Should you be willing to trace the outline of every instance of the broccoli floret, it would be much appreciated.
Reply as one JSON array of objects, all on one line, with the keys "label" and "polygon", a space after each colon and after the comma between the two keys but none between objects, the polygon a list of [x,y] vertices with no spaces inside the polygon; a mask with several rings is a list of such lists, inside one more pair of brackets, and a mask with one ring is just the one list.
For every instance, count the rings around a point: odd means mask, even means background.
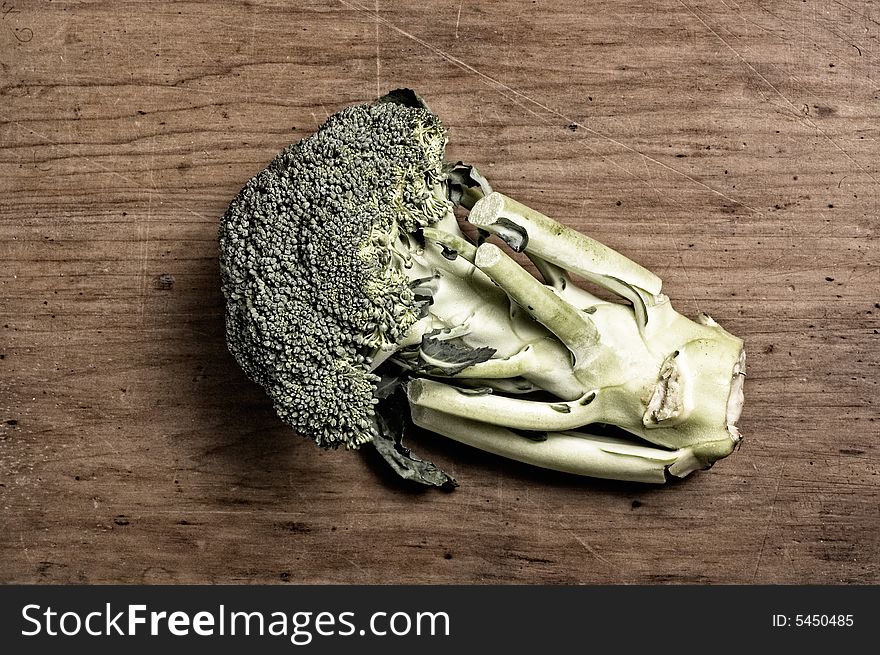
[{"label": "broccoli floret", "polygon": [[[673,310],[656,276],[614,251],[497,192],[473,167],[445,162],[446,130],[415,93],[400,89],[372,103],[348,107],[330,117],[315,134],[285,149],[241,190],[224,215],[219,232],[228,347],[247,375],[266,389],[280,418],[324,448],[357,448],[370,442],[404,478],[447,487],[455,481],[402,446],[402,436],[409,422],[491,452],[554,469],[595,476],[659,482],[708,466],[730,453],[741,438],[734,424],[739,416],[744,359],[742,343],[706,317],[692,323]],[[531,259],[543,279],[538,280],[493,242],[491,236]],[[603,300],[571,282],[572,273],[620,298],[618,302]],[[467,238],[453,212],[456,206],[466,212],[479,237]]]}]

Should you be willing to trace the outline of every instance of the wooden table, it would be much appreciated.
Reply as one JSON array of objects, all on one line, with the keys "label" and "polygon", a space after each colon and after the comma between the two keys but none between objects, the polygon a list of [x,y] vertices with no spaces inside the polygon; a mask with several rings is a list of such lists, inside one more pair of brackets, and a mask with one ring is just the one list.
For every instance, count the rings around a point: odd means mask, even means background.
[{"label": "wooden table", "polygon": [[[880,581],[880,347],[880,255],[877,238],[880,192],[880,3],[849,0],[595,2],[585,11],[562,1],[463,3],[457,1],[319,0],[308,2],[59,2],[6,0],[0,20],[0,582],[866,583]],[[419,437],[411,445],[454,473],[462,484],[453,494],[404,488],[369,453],[325,452],[295,436],[276,418],[262,391],[247,381],[225,349],[217,257],[217,220],[236,191],[282,147],[309,134],[332,112],[402,85],[417,88],[450,128],[449,158],[474,162],[500,189],[627,254],[663,277],[666,291],[685,315],[705,311],[746,342],[750,360],[742,448],[713,469],[666,488],[578,479],[519,466],[437,438]]]}]

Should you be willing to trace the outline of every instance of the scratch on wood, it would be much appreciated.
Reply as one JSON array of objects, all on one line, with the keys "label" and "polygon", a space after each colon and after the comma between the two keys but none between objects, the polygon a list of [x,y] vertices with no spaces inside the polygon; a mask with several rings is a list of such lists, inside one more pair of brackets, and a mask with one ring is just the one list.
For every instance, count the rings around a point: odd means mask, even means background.
[{"label": "scratch on wood", "polygon": [[[682,253],[686,250],[677,239],[675,241],[677,258],[680,264],[678,271],[682,273],[685,281],[685,287],[688,291],[691,297],[694,306],[698,311],[702,311],[700,304],[694,292],[695,285],[693,285],[688,272],[688,268],[685,264]],[[657,196],[658,204],[662,207],[665,201],[671,200],[664,195],[654,183],[653,178],[648,165],[647,159],[643,158],[642,161],[648,180],[647,184],[654,192]],[[669,220],[665,215],[662,219],[666,226],[669,234],[674,234]],[[681,204],[678,202],[670,201],[677,206]]]},{"label": "scratch on wood", "polygon": [[[139,264],[138,271],[138,291],[139,295],[138,306],[138,323],[143,326],[144,320],[148,286],[147,280],[148,243],[149,235],[147,234],[149,222],[152,218],[152,203],[153,193],[148,188],[147,192],[147,221],[146,226],[142,221],[138,220],[137,229],[137,256]],[[151,182],[152,180],[153,157],[151,152]]]},{"label": "scratch on wood", "polygon": [[838,0],[832,0],[835,4],[842,7],[866,20],[877,25],[880,25],[878,21],[866,14],[858,11],[847,5],[843,3]]},{"label": "scratch on wood", "polygon": [[[410,33],[376,14],[375,18],[395,31],[428,49],[460,68],[474,74],[518,106],[546,123],[545,118],[523,104],[520,99],[537,107],[550,114],[562,119],[568,124],[576,125],[592,135],[648,160],[688,180],[692,183],[704,189],[752,212],[761,215],[760,211],[739,200],[731,197],[705,183],[610,136],[587,126],[531,97],[484,73],[456,57]],[[580,143],[606,161],[633,177],[643,182],[639,177],[581,141]],[[368,8],[341,0],[342,5],[363,13],[369,13]]]},{"label": "scratch on wood", "polygon": [[608,560],[599,554],[599,552],[593,547],[588,544],[570,529],[566,528],[572,535],[577,542],[586,550],[598,560],[613,568],[617,568]]},{"label": "scratch on wood", "polygon": [[29,552],[29,550],[26,545],[24,540],[24,536],[20,534],[20,540],[25,557],[29,563],[33,564],[33,559]]},{"label": "scratch on wood", "polygon": [[822,129],[807,116],[800,112],[790,99],[786,96],[736,50],[694,10],[681,0],[677,1],[725,46],[751,71],[789,106],[794,114],[805,122],[843,154],[846,159],[861,171],[876,184],[880,184],[878,180]]},{"label": "scratch on wood", "polygon": [[[62,143],[53,140],[46,135],[38,132],[18,121],[12,120],[3,115],[0,115],[0,121],[13,125],[21,129],[25,130],[42,139],[48,144],[61,150],[73,157],[77,157],[92,164],[107,173],[124,181],[128,184],[137,189],[154,193],[158,193],[157,189],[144,186],[138,183],[134,180],[89,157],[80,154],[73,149]],[[215,224],[217,219],[210,219],[186,206],[173,200],[168,200],[169,204],[193,215],[205,222]]]},{"label": "scratch on wood", "polygon": [[[476,75],[496,88],[510,92],[546,110],[552,111],[526,95],[481,72],[463,61],[440,49],[399,27],[390,21],[374,13],[375,19],[407,38],[430,50],[460,68]],[[342,4],[356,11],[364,13],[371,13],[369,9],[362,6],[350,3],[345,0],[339,0]],[[519,107],[540,119],[541,115],[525,106],[516,99],[507,97]]]},{"label": "scratch on wood", "polygon": [[379,16],[379,0],[375,0],[375,14],[376,18],[375,23],[375,49],[376,71],[376,98],[381,97],[380,78],[380,51],[379,28],[380,23]]},{"label": "scratch on wood", "polygon": [[604,563],[613,569],[617,570],[620,568],[604,557],[592,546],[586,542],[568,525],[561,521],[558,514],[548,510],[540,501],[534,499],[531,495],[526,495],[525,500],[534,506],[538,508],[542,515],[549,517],[558,527],[571,535],[574,540],[596,559]]},{"label": "scratch on wood", "polygon": [[770,509],[764,534],[757,558],[755,567],[752,578],[752,583],[756,580],[758,575],[770,530],[773,524],[774,513],[779,494],[781,481],[784,473],[785,465],[785,460],[783,460],[777,477],[775,490]]},{"label": "scratch on wood", "polygon": [[[805,13],[802,17],[800,29],[794,26],[791,22],[786,20],[783,16],[772,11],[763,6],[758,6],[756,8],[772,17],[774,20],[778,20],[785,26],[790,28],[801,36],[802,40],[801,45],[801,50],[804,50],[807,41],[817,49],[823,52],[831,57],[835,57],[834,53],[822,44],[813,39],[808,37],[806,31],[806,18]],[[789,76],[800,84],[800,80],[789,72]],[[861,56],[861,51],[858,47],[851,43],[859,52],[859,56]],[[783,42],[787,42],[784,38],[780,37]]]}]

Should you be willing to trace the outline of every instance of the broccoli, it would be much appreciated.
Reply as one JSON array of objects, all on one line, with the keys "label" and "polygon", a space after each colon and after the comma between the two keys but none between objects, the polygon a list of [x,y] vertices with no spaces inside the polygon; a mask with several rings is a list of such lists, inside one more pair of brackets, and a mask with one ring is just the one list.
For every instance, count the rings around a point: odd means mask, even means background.
[{"label": "broccoli", "polygon": [[[226,335],[229,349],[248,377],[266,389],[280,418],[320,447],[355,449],[371,443],[400,476],[428,485],[455,487],[454,478],[410,452],[402,440],[410,424],[496,454],[546,468],[595,477],[661,483],[707,467],[731,453],[742,439],[735,425],[741,409],[745,360],[742,342],[703,314],[692,322],[674,310],[654,274],[615,251],[494,190],[474,166],[444,160],[447,135],[442,123],[413,91],[401,88],[371,103],[350,106],[329,117],[314,135],[287,147],[240,191],[222,218],[219,235],[222,289],[226,300]],[[516,253],[531,261],[541,280],[518,263]],[[455,214],[456,207],[472,227],[464,231]]]}]

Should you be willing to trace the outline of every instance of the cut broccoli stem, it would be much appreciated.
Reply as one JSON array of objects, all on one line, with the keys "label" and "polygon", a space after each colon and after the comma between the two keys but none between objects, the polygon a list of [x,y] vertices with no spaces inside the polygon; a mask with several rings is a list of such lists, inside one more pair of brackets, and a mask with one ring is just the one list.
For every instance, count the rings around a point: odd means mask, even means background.
[{"label": "cut broccoli stem", "polygon": [[615,278],[655,295],[660,293],[662,282],[659,277],[609,247],[557,222],[535,210],[498,192],[492,192],[477,202],[468,216],[468,221],[483,230],[502,235],[514,226],[526,235],[522,247],[525,252],[534,254],[554,264],[604,286],[602,278]]},{"label": "cut broccoli stem", "polygon": [[[421,336],[435,329],[455,329],[465,345],[473,349],[492,348],[497,352],[491,359],[454,372],[431,371],[432,375],[443,377],[471,377],[488,378],[508,374],[523,377],[537,387],[568,401],[583,394],[583,387],[572,367],[573,357],[569,349],[545,327],[510,302],[510,298],[486,274],[463,257],[450,258],[443,255],[444,243],[464,249],[464,245],[455,240],[458,236],[444,227],[441,231],[431,227],[428,235],[437,239],[426,238],[426,247],[414,256],[418,266],[439,275],[436,292],[428,309],[429,315],[413,327]],[[405,368],[414,368],[405,361],[406,352],[393,356],[393,360]],[[551,297],[554,293],[523,270],[532,284],[542,288]],[[407,334],[402,341],[410,348],[420,341]],[[512,362],[504,361],[516,357]]]},{"label": "cut broccoli stem", "polygon": [[[685,346],[698,349],[690,357],[718,357],[718,362],[703,366],[717,366],[717,379],[714,375],[694,377],[690,363],[681,363],[685,389],[692,386],[691,393],[702,401],[695,406],[678,392],[666,389],[664,379],[658,380],[648,377],[622,385],[599,386],[571,402],[541,402],[462,390],[454,386],[431,380],[419,379],[407,383],[407,393],[411,408],[420,407],[467,419],[476,418],[482,423],[515,429],[566,431],[597,423],[617,425],[637,437],[670,450],[676,450],[689,447],[693,456],[699,459],[702,469],[731,453],[741,437],[731,423],[736,417],[738,396],[736,384],[731,388],[731,374],[734,382],[741,382],[741,375],[728,358],[741,361],[735,350],[737,343],[726,344],[720,339],[714,348],[706,348],[708,343],[693,342]],[[646,412],[642,398],[661,389],[670,394],[670,407],[676,409],[676,415],[658,422],[650,419],[652,410]],[[723,395],[725,387],[734,397],[732,411]]]},{"label": "cut broccoli stem", "polygon": [[[567,271],[556,265],[547,261],[533,253],[526,252],[527,257],[533,262],[547,284],[553,288],[559,296],[581,309],[593,306],[603,301],[572,283],[570,276]],[[653,305],[656,298],[622,281],[612,277],[595,275],[589,279],[602,287],[628,300],[632,305],[640,330],[644,329],[648,320],[648,302]]]},{"label": "cut broccoli stem", "polygon": [[665,483],[669,476],[683,477],[693,471],[708,466],[689,448],[669,450],[631,444],[622,440],[582,433],[549,431],[546,440],[536,441],[520,435],[508,429],[417,405],[412,407],[412,420],[419,427],[442,435],[459,442],[500,456],[543,468],[574,474],[601,478],[660,484]]},{"label": "cut broccoli stem", "polygon": [[[537,387],[568,401],[582,395],[583,387],[572,367],[574,358],[568,348],[546,328],[511,301],[510,297],[485,273],[468,260],[477,251],[457,230],[455,225],[424,228],[426,246],[413,256],[420,267],[441,276],[425,323],[436,328],[468,326],[461,335],[464,343],[473,348],[490,347],[498,353],[492,359],[455,373],[443,373],[442,377],[453,376],[492,378],[505,372],[522,376]],[[521,268],[517,267],[529,282],[552,299],[554,293]],[[460,249],[466,256],[451,258],[443,253],[446,248]],[[503,362],[525,351],[518,361]],[[574,307],[564,305],[572,314],[580,314]],[[403,338],[409,346],[415,341],[407,336]]]},{"label": "cut broccoli stem", "polygon": [[602,421],[601,413],[592,404],[598,394],[591,390],[574,401],[540,402],[487,394],[464,393],[458,387],[427,379],[414,379],[407,384],[407,394],[411,405],[440,410],[446,413],[462,417],[478,417],[481,421],[491,424],[526,430],[569,430]]},{"label": "cut broccoli stem", "polygon": [[606,302],[575,284],[566,270],[532,253],[526,252],[525,254],[534,265],[543,279],[545,284],[553,289],[556,294],[580,310],[585,310]]},{"label": "cut broccoli stem", "polygon": [[535,319],[558,337],[575,356],[575,369],[586,367],[595,355],[595,348],[601,338],[596,328],[588,316],[555,294],[494,244],[485,243],[476,250],[475,265],[482,271]]},{"label": "cut broccoli stem", "polygon": [[570,277],[564,269],[549,262],[538,256],[533,253],[525,253],[528,258],[534,265],[543,279],[545,284],[552,287],[558,292],[565,291],[572,283]]},{"label": "cut broccoli stem", "polygon": [[438,244],[444,248],[443,255],[448,258],[452,259],[456,256],[461,256],[466,260],[472,264],[476,255],[476,247],[464,238],[460,236],[441,230],[429,227],[422,228],[422,233],[426,239]]}]

